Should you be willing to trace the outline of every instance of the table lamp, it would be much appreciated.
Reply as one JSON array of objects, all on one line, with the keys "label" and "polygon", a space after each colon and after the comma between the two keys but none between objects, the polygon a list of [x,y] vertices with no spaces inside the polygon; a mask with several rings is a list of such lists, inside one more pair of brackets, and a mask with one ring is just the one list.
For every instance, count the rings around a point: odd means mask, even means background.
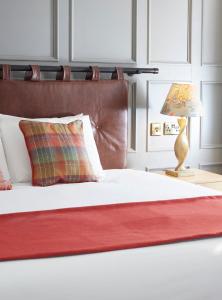
[{"label": "table lamp", "polygon": [[173,116],[178,116],[178,123],[180,128],[180,132],[175,142],[174,149],[176,157],[178,161],[178,165],[176,166],[175,170],[166,170],[166,174],[177,177],[184,176],[191,176],[195,173],[190,169],[185,169],[184,163],[188,153],[189,145],[186,130],[188,117],[197,117],[202,115],[202,107],[201,102],[197,96],[197,88],[195,85],[188,83],[173,83],[171,87],[161,111],[161,113],[166,115]]}]

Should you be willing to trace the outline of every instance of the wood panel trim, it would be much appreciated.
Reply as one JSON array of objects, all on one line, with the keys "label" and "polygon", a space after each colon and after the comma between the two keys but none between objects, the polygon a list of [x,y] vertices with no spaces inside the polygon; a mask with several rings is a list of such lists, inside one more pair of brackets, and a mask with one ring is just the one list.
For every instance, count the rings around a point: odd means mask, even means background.
[{"label": "wood panel trim", "polygon": [[69,58],[70,62],[81,62],[88,63],[92,62],[99,63],[106,63],[110,64],[119,63],[135,64],[137,61],[137,55],[136,51],[137,45],[137,0],[131,0],[132,10],[131,19],[132,17],[131,30],[131,36],[132,40],[131,47],[131,59],[129,60],[115,60],[115,62],[113,58],[107,58],[103,59],[99,58],[88,58],[76,57],[74,51],[74,39],[73,35],[74,31],[73,32],[74,24],[74,16],[73,12],[74,2],[76,0],[70,0],[69,3],[70,8],[69,23],[69,34],[70,32],[69,41]]},{"label": "wood panel trim", "polygon": [[130,112],[130,118],[131,122],[130,124],[128,123],[128,146],[128,152],[130,153],[134,153],[137,151],[137,147],[136,124],[137,119],[136,116],[136,109],[137,103],[136,99],[137,87],[136,82],[134,82],[130,85],[129,92],[129,101],[128,112]]},{"label": "wood panel trim", "polygon": [[207,1],[205,0],[201,0],[201,66],[216,67],[222,67],[222,62],[218,63],[216,63],[204,62],[203,54],[204,52],[204,1]]},{"label": "wood panel trim", "polygon": [[[222,148],[222,144],[204,144],[203,141],[203,127],[204,119],[202,116],[200,119],[200,134],[199,138],[200,142],[200,147],[198,147],[202,150],[207,149],[220,149]],[[222,81],[201,81],[200,86],[201,88],[200,93],[200,97],[202,104],[203,102],[203,86],[206,85],[213,85],[217,84],[222,85]]]},{"label": "wood panel trim", "polygon": [[151,57],[151,1],[153,0],[147,0],[147,5],[148,9],[147,14],[148,18],[147,31],[147,64],[180,64],[184,65],[191,64],[192,62],[191,53],[192,53],[191,48],[191,44],[192,38],[191,40],[192,34],[192,1],[194,0],[187,0],[188,9],[187,24],[187,57],[185,61],[177,61],[157,60],[152,60]]},{"label": "wood panel trim", "polygon": [[51,0],[51,4],[53,19],[53,33],[52,40],[53,38],[52,47],[52,56],[38,56],[18,55],[0,55],[0,60],[5,61],[5,60],[18,61],[38,61],[51,62],[55,62],[59,61],[59,15],[58,0]]},{"label": "wood panel trim", "polygon": [[[199,163],[199,169],[205,170],[206,168],[210,169],[211,168],[216,168],[221,169],[221,173],[222,171],[222,162],[208,162],[204,163]],[[211,170],[207,171],[210,172],[211,172]]]}]

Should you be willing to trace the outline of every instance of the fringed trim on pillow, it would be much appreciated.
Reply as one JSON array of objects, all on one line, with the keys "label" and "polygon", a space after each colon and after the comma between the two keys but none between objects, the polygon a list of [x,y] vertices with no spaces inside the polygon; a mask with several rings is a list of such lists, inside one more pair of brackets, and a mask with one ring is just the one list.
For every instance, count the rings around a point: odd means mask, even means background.
[{"label": "fringed trim on pillow", "polygon": [[0,191],[5,190],[10,190],[12,189],[12,185],[10,180],[5,180],[1,171],[0,172]]}]

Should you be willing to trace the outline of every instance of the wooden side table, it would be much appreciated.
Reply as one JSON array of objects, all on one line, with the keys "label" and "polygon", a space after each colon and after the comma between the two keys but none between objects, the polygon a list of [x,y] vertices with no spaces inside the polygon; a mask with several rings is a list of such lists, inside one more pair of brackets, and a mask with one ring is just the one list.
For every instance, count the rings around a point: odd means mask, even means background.
[{"label": "wooden side table", "polygon": [[[168,176],[175,179],[176,180],[182,180],[188,182],[217,190],[222,191],[222,175],[206,171],[198,169],[193,169],[195,173],[195,175],[194,176],[180,177],[176,177]],[[165,171],[158,171],[154,173],[157,173],[166,176]]]}]

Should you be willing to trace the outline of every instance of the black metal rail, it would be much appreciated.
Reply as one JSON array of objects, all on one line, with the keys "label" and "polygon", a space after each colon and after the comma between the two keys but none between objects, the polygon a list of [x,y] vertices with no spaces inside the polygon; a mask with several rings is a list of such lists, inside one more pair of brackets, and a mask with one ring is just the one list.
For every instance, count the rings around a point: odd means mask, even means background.
[{"label": "black metal rail", "polygon": [[[124,73],[128,74],[129,75],[140,74],[144,73],[151,74],[158,74],[160,69],[156,68],[146,68],[126,67],[122,67]],[[62,66],[40,66],[40,71],[45,72],[58,72],[62,70]],[[29,65],[11,65],[11,71],[30,71],[31,69]],[[86,73],[90,71],[90,67],[78,66],[72,66],[71,68],[71,72],[77,72]],[[115,71],[115,67],[99,67],[100,72],[103,73],[112,73]],[[2,65],[0,65],[0,72],[2,69]]]}]

